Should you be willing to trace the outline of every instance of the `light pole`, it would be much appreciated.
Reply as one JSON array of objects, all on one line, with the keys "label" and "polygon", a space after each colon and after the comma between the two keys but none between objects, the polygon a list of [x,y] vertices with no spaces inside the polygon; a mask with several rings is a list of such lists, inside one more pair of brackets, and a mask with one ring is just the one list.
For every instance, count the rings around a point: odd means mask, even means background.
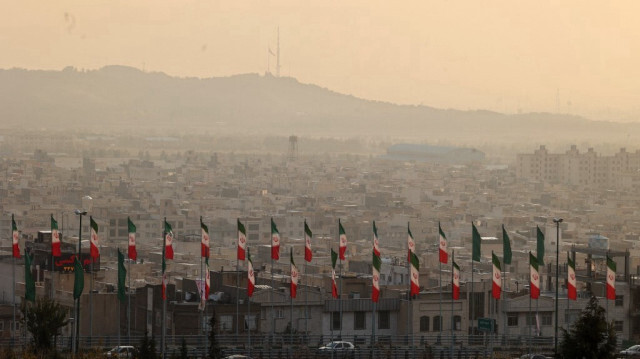
[{"label": "light pole", "polygon": [[[75,322],[76,328],[75,349],[75,353],[78,354],[79,349],[80,315],[80,296],[76,301],[76,315]],[[81,262],[81,245],[82,223],[82,217],[86,215],[88,212],[80,209],[76,209],[74,212],[79,218],[79,226],[78,245],[77,256],[79,261]]]},{"label": "light pole", "polygon": [[553,221],[556,225],[556,274],[555,297],[555,325],[554,348],[554,357],[558,358],[558,350],[557,352],[558,346],[558,298],[559,276],[559,228],[560,224],[564,220],[561,218],[554,218]]}]

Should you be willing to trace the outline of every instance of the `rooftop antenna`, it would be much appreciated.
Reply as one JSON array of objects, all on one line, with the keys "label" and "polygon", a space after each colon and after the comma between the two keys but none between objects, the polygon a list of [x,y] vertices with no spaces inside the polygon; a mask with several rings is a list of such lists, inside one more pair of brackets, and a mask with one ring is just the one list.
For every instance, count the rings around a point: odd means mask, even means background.
[{"label": "rooftop antenna", "polygon": [[280,67],[281,69],[280,60],[280,52],[279,33],[279,27],[278,25],[277,32],[277,53],[276,76],[279,77],[280,77]]}]

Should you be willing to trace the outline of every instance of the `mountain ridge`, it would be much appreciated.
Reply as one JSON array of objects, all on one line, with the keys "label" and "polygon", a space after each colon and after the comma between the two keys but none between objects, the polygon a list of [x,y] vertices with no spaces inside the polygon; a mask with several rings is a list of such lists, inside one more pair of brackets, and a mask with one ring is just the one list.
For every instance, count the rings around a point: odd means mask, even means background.
[{"label": "mountain ridge", "polygon": [[146,72],[129,66],[111,65],[95,70],[81,71],[68,67],[60,71],[13,69],[0,69],[0,115],[4,127],[36,126],[40,127],[124,129],[162,128],[171,131],[203,130],[223,134],[249,134],[253,135],[294,134],[312,136],[337,136],[421,138],[428,141],[441,138],[458,140],[467,143],[493,141],[509,141],[516,142],[536,136],[577,141],[596,139],[604,134],[622,138],[640,134],[640,124],[593,121],[574,115],[542,113],[506,114],[485,110],[469,110],[441,109],[420,105],[404,105],[381,101],[363,99],[347,94],[343,94],[312,84],[301,83],[295,78],[252,73],[210,78],[173,77],[160,72]]}]

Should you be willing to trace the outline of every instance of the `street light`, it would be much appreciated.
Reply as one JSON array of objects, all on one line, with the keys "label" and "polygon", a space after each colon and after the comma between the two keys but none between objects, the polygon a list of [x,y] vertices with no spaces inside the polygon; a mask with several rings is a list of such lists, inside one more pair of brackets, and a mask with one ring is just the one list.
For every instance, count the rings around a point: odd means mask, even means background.
[{"label": "street light", "polygon": [[555,334],[554,341],[555,339],[554,346],[554,357],[557,357],[558,351],[557,352],[558,346],[558,297],[559,275],[559,228],[560,224],[564,220],[561,218],[554,218],[553,221],[556,225],[556,275],[555,298]]},{"label": "street light", "polygon": [[[79,218],[79,226],[78,245],[77,254],[78,260],[81,260],[81,245],[82,223],[82,217],[86,215],[88,212],[80,209],[75,209],[74,212]],[[76,355],[79,349],[79,339],[80,317],[80,297],[76,301],[76,318],[75,323],[76,327],[75,350]]]}]

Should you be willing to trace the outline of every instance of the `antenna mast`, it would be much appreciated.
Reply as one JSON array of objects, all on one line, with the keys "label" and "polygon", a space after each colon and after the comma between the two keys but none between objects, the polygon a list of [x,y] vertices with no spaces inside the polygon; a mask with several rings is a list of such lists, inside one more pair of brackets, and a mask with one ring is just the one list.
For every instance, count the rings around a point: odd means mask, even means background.
[{"label": "antenna mast", "polygon": [[280,67],[281,69],[280,60],[280,52],[279,33],[279,27],[278,25],[277,36],[277,57],[276,72],[276,76],[279,77],[280,77]]}]

